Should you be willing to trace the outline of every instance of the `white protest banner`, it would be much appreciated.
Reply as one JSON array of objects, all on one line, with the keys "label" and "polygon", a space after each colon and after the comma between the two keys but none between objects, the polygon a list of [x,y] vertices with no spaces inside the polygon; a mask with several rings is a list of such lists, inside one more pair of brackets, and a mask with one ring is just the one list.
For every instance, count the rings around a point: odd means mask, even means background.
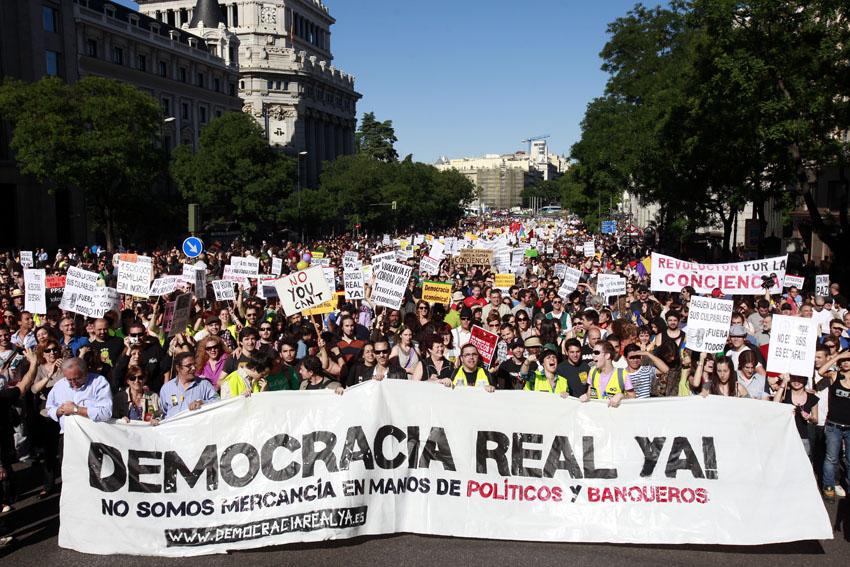
[{"label": "white protest banner", "polygon": [[425,254],[420,260],[419,273],[423,275],[438,275],[439,273],[440,261],[433,258]]},{"label": "white protest banner", "polygon": [[336,395],[331,392],[266,392],[210,404],[152,427],[120,423],[99,423],[77,416],[64,417],[63,495],[60,510],[59,546],[85,553],[186,557],[244,549],[399,532],[521,541],[639,544],[753,545],[834,538],[832,526],[788,406],[719,396],[628,400],[612,411],[604,401],[584,403],[542,393],[501,391],[489,394],[477,388],[452,389],[406,380],[369,381]]},{"label": "white protest banner", "polygon": [[118,275],[116,288],[118,293],[131,295],[137,297],[150,297],[150,291],[151,280],[153,273],[151,261],[139,261],[144,257],[138,256],[135,262],[120,260],[118,266]]},{"label": "white protest banner", "polygon": [[272,274],[258,274],[256,280],[257,297],[264,299],[277,298],[278,296],[273,281],[278,278]]},{"label": "white protest banner", "polygon": [[178,296],[173,303],[173,311],[169,326],[167,330],[169,337],[173,337],[179,333],[185,331],[188,324],[191,313],[192,293],[186,293]]},{"label": "white protest banner", "polygon": [[772,318],[771,332],[767,360],[767,372],[785,373],[810,377],[814,369],[819,323],[814,319],[774,314]]},{"label": "white protest banner", "polygon": [[430,257],[437,261],[441,261],[443,259],[445,252],[445,245],[437,240],[432,240],[430,250],[428,254]]},{"label": "white protest banner", "polygon": [[690,300],[687,326],[686,331],[686,346],[691,350],[713,354],[724,350],[730,329],[731,318],[733,310],[733,300],[709,298],[698,296],[692,296]]},{"label": "white protest banner", "polygon": [[193,264],[187,263],[182,265],[182,273],[179,277],[179,281],[185,283],[189,285],[194,285],[196,277],[196,270]]},{"label": "white protest banner", "polygon": [[206,291],[206,266],[195,266],[195,278],[193,282],[195,288],[194,292],[197,299],[206,299],[207,296]]},{"label": "white protest banner", "polygon": [[323,276],[328,286],[329,289],[333,294],[336,290],[336,271],[334,267],[323,267]]},{"label": "white protest banner", "polygon": [[113,311],[121,313],[121,301],[119,293],[115,288],[105,287],[98,287],[95,294],[93,316],[96,317],[104,317],[106,313]]},{"label": "white protest banner", "polygon": [[783,288],[795,287],[799,290],[802,290],[804,286],[805,280],[804,276],[799,276],[788,274],[784,276]]},{"label": "white protest banner", "polygon": [[33,314],[46,314],[47,310],[46,291],[46,273],[44,269],[24,269],[24,275],[25,299],[24,306],[26,310]]},{"label": "white protest banner", "polygon": [[596,252],[595,247],[595,241],[589,241],[584,243],[583,248],[583,253],[585,257],[591,257],[595,256]]},{"label": "white protest banner", "polygon": [[396,253],[393,251],[375,255],[371,259],[371,264],[373,267],[373,274],[376,274],[381,271],[383,262],[395,262],[396,258]]},{"label": "white protest banner", "polygon": [[358,269],[359,270],[362,263],[359,259],[358,252],[348,251],[343,254],[343,270],[345,271]]},{"label": "white protest banner", "polygon": [[233,282],[224,280],[216,280],[212,282],[215,299],[217,301],[234,301],[236,299]]},{"label": "white protest banner", "polygon": [[233,278],[256,278],[259,272],[259,259],[251,257],[243,257],[236,256],[231,257],[230,264],[231,268],[230,272]]},{"label": "white protest banner", "polygon": [[561,263],[553,265],[553,275],[558,278],[562,280],[564,279],[568,265]]},{"label": "white protest banner", "polygon": [[[251,286],[249,277],[235,273],[233,266],[228,264],[224,266],[222,277],[222,280],[229,281],[240,285],[247,290]],[[257,278],[254,274],[251,278]]]},{"label": "white protest banner", "polygon": [[282,270],[283,262],[281,258],[273,257],[271,267],[271,273],[276,276],[281,276]]},{"label": "white protest banner", "polygon": [[626,291],[626,279],[620,276],[609,274],[599,274],[597,280],[597,293],[602,295],[606,298],[625,295]]},{"label": "white protest banner", "polygon": [[372,265],[366,264],[365,264],[361,266],[361,270],[363,274],[364,280],[365,281],[370,281],[372,277],[373,273],[373,269]]},{"label": "white protest banner", "polygon": [[23,251],[23,249],[20,253],[20,262],[21,266],[25,269],[33,267],[34,263],[33,252],[31,251]]},{"label": "white protest banner", "polygon": [[411,273],[413,268],[394,262],[383,262],[381,271],[375,274],[375,282],[373,287],[371,299],[374,304],[383,306],[398,310],[401,306]]},{"label": "white protest banner", "polygon": [[177,284],[180,276],[172,275],[167,275],[153,281],[150,287],[149,297],[157,297],[173,293],[177,288]]},{"label": "white protest banner", "polygon": [[361,300],[365,298],[364,287],[364,278],[362,270],[344,270],[343,275],[345,295],[346,299],[351,300]]},{"label": "white protest banner", "polygon": [[65,286],[59,308],[63,310],[70,311],[85,316],[90,317],[94,316],[95,302],[95,294],[97,289],[98,273],[83,270],[74,266],[68,268]]},{"label": "white protest banner", "polygon": [[284,313],[288,316],[310,309],[330,300],[334,293],[328,288],[321,266],[314,266],[304,270],[293,273],[273,282],[278,294]]},{"label": "white protest banner", "polygon": [[475,346],[479,353],[481,362],[486,366],[489,366],[492,360],[499,337],[498,335],[479,326],[474,325],[471,330],[469,343]]},{"label": "white protest banner", "polygon": [[383,245],[387,246],[392,244],[392,241],[389,234],[384,234],[382,240],[382,245]]},{"label": "white protest banner", "polygon": [[653,252],[651,256],[651,290],[656,291],[668,291],[679,292],[685,286],[692,286],[698,294],[709,294],[717,287],[725,294],[736,295],[764,295],[763,278],[768,278],[775,283],[770,293],[778,293],[785,276],[787,256],[761,259],[735,263],[715,264],[704,264],[685,261]]},{"label": "white protest banner", "polygon": [[449,255],[453,255],[456,253],[457,237],[445,237],[443,240],[444,247],[445,245],[444,253]]},{"label": "white protest banner", "polygon": [[400,262],[404,262],[411,259],[414,253],[411,249],[404,250],[400,249],[395,251],[395,255],[396,261]]},{"label": "white protest banner", "polygon": [[562,299],[566,300],[571,293],[577,289],[582,273],[581,271],[573,268],[567,267],[565,271],[562,284],[557,293]]},{"label": "white protest banner", "polygon": [[830,278],[829,274],[822,274],[820,275],[816,275],[816,289],[815,294],[819,296],[825,297],[829,296]]}]

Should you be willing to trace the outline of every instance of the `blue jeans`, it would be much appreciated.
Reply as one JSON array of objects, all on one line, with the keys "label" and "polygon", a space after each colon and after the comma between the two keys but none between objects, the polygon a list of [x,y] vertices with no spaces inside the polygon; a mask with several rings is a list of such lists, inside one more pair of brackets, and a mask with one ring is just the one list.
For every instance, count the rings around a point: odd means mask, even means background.
[{"label": "blue jeans", "polygon": [[[826,457],[824,462],[823,475],[823,487],[832,487],[836,486],[836,480],[835,478],[841,452],[842,442],[846,444],[850,448],[850,428],[841,429],[829,423],[825,425],[826,447]],[[845,451],[845,465],[850,472],[850,450]]]}]

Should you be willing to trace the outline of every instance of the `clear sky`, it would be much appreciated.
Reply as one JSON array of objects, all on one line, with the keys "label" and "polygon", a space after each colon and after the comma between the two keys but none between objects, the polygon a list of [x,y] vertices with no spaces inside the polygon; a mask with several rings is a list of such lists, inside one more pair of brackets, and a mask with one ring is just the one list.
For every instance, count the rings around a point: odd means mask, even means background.
[{"label": "clear sky", "polygon": [[[335,65],[356,77],[356,88],[363,96],[358,106],[358,115],[372,110],[380,120],[392,119],[399,140],[396,147],[401,157],[411,153],[417,161],[434,162],[441,156],[459,157],[511,152],[526,148],[520,141],[531,136],[549,134],[550,152],[567,153],[580,134],[580,124],[588,101],[602,94],[606,78],[598,55],[607,38],[606,24],[627,12],[637,0],[433,0],[425,2],[406,0],[324,0],[337,22],[331,29]],[[130,0],[120,0],[123,4],[134,5]]]}]

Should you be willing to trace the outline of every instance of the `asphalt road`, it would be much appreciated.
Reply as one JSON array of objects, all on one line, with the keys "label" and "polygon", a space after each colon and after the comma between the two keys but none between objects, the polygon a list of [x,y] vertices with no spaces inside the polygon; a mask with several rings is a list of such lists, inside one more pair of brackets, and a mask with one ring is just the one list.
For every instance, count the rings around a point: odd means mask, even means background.
[{"label": "asphalt road", "polygon": [[14,527],[16,542],[11,548],[0,551],[0,566],[37,567],[60,565],[64,567],[111,567],[160,566],[203,567],[257,565],[345,565],[351,567],[462,565],[466,566],[524,565],[536,567],[563,566],[565,562],[577,562],[584,567],[619,565],[655,567],[659,564],[716,566],[745,563],[750,567],[762,565],[774,567],[817,563],[818,567],[847,566],[850,562],[850,498],[826,506],[836,528],[835,539],[826,541],[807,541],[756,547],[577,544],[465,539],[402,534],[266,548],[214,556],[180,559],[87,555],[59,548],[57,544],[58,522],[58,495],[39,502],[34,496],[37,491],[36,487],[27,487],[15,509],[2,517],[3,522]]}]

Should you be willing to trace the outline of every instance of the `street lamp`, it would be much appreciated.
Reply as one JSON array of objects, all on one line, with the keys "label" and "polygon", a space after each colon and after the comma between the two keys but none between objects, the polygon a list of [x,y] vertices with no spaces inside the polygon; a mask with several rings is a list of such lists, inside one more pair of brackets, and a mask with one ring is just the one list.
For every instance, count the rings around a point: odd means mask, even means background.
[{"label": "street lamp", "polygon": [[301,239],[302,244],[304,240],[304,233],[301,215],[301,158],[308,155],[308,151],[302,151],[298,153],[297,162],[297,197],[298,217]]}]

